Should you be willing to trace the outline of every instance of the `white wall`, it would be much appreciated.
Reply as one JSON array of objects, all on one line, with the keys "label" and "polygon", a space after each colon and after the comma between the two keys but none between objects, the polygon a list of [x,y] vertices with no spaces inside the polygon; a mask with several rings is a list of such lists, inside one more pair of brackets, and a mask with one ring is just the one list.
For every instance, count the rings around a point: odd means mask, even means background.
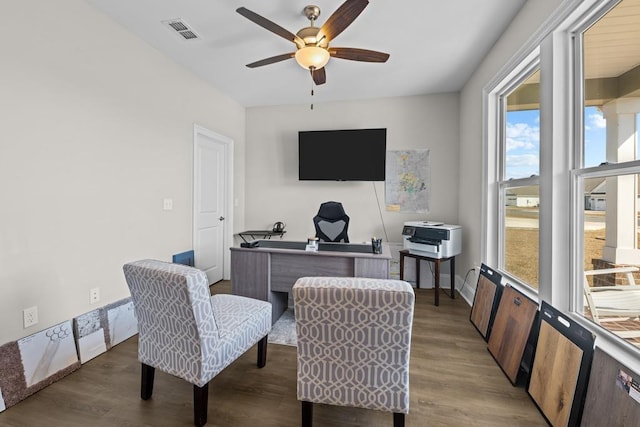
[{"label": "white wall", "polygon": [[385,211],[384,182],[375,182],[389,241],[400,242],[403,221],[420,219],[434,219],[454,223],[458,217],[458,171],[459,151],[458,147],[459,113],[458,93],[436,95],[316,104],[312,111],[308,105],[247,108],[246,140],[246,227],[250,229],[270,227],[275,221],[285,221],[288,240],[303,240],[315,234],[312,220],[322,202],[332,200],[341,201],[350,218],[349,235],[351,242],[367,241],[373,236],[384,237],[373,184],[369,182],[350,182],[298,181],[298,131],[387,127],[387,150],[430,149],[431,174],[431,212],[427,214],[402,214]]},{"label": "white wall", "polygon": [[[457,193],[460,205],[459,222],[466,231],[462,254],[456,263],[461,273],[484,261],[481,257],[481,237],[483,232],[482,223],[482,137],[483,133],[482,112],[482,90],[518,50],[552,13],[560,3],[556,1],[528,1],[521,10],[488,54],[485,59],[471,77],[461,92],[460,97],[460,155],[459,159],[460,185]],[[475,286],[476,276],[467,280],[467,285]]]},{"label": "white wall", "polygon": [[[9,18],[0,28],[0,204],[0,345],[95,308],[89,304],[89,288],[100,287],[100,306],[129,295],[121,269],[123,262],[147,256],[170,260],[171,254],[192,248],[192,138],[194,122],[235,139],[236,199],[244,198],[244,108],[178,66],[81,0],[43,1],[23,0],[3,3],[3,16]],[[36,305],[39,310],[40,324],[26,330],[22,328],[22,309]],[[243,202],[239,204],[233,221],[241,228]],[[162,199],[173,198],[173,211],[162,211]]]}]

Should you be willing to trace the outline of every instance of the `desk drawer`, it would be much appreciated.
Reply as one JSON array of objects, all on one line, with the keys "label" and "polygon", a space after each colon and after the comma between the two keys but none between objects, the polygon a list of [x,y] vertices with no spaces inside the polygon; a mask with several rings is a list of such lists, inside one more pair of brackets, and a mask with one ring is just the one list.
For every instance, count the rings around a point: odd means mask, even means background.
[{"label": "desk drawer", "polygon": [[323,276],[354,277],[354,258],[332,257],[324,256],[279,254],[273,253],[271,256],[271,291],[290,292],[296,280],[301,277],[308,276]]}]

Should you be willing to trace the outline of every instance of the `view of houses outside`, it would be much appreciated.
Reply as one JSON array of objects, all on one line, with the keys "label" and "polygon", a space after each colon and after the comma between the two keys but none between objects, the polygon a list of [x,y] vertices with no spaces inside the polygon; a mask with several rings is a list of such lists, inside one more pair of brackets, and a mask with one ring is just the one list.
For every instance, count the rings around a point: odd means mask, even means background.
[{"label": "view of houses outside", "polygon": [[[525,110],[523,111],[507,111],[506,138],[506,166],[505,175],[506,179],[527,177],[539,174],[539,147],[540,125],[540,110]],[[584,161],[585,167],[596,166],[606,161],[606,121],[601,110],[597,107],[586,107],[584,115],[585,129]],[[640,113],[637,117],[638,127],[640,129]],[[640,153],[640,138],[639,140],[637,153]]]},{"label": "view of houses outside", "polygon": [[[505,237],[505,264],[508,270],[535,288],[538,283],[538,229],[539,187],[535,185],[511,188],[507,190],[504,199],[507,206]],[[540,119],[539,110],[507,111],[505,175],[507,179],[523,178],[539,174],[539,151]],[[584,248],[585,270],[594,269],[593,259],[601,258],[605,240],[606,180],[602,178],[585,181],[585,233]],[[584,157],[585,167],[596,166],[606,161],[606,122],[600,109],[596,107],[586,107],[585,112],[585,136]],[[638,130],[640,128],[640,113],[637,117]],[[640,153],[640,138],[638,138],[638,149],[636,153]]]},{"label": "view of houses outside", "polygon": [[[623,0],[606,12],[574,39],[582,78],[582,138],[575,141],[581,150],[582,160],[571,166],[571,185],[578,184],[584,210],[568,221],[573,225],[582,224],[582,243],[584,280],[571,284],[584,294],[584,306],[577,300],[576,312],[640,347],[640,290],[629,285],[640,282],[640,175],[635,161],[640,159],[640,45],[637,35],[628,29],[638,26],[640,0]],[[498,164],[502,167],[498,184],[502,190],[499,215],[502,238],[499,248],[500,268],[535,289],[539,287],[539,211],[541,202],[539,196],[540,154],[540,64],[527,64],[534,69],[531,74],[516,77],[522,81],[507,94],[502,106],[501,153]]]},{"label": "view of houses outside", "polygon": [[[600,17],[575,40],[580,44],[579,55],[581,66],[584,111],[582,148],[583,164],[574,166],[577,171],[573,183],[583,184],[581,188],[585,210],[581,213],[584,256],[585,279],[578,286],[583,288],[584,297],[583,310],[575,309],[593,322],[636,345],[640,345],[640,291],[630,286],[639,280],[640,253],[638,243],[639,206],[638,191],[638,171],[632,162],[638,159],[640,97],[638,93],[640,82],[636,73],[640,56],[640,45],[637,35],[627,29],[638,27],[638,0],[622,0]],[[611,90],[602,90],[607,84]],[[603,168],[606,161],[610,165]]]},{"label": "view of houses outside", "polygon": [[[506,188],[503,197],[505,202],[504,255],[504,265],[508,271],[534,288],[538,288],[539,214],[539,185],[534,185]],[[504,179],[508,180],[531,177],[539,174],[539,165],[540,117],[539,110],[530,110],[510,111],[506,112]]]}]

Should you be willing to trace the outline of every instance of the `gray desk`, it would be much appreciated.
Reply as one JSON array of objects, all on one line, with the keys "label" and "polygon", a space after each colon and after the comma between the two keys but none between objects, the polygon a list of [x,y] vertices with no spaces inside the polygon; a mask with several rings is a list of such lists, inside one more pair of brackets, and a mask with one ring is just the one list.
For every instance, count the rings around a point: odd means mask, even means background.
[{"label": "gray desk", "polygon": [[388,279],[391,256],[388,244],[383,244],[382,254],[372,254],[371,244],[337,243],[320,243],[318,252],[305,251],[306,242],[292,242],[276,240],[260,240],[257,247],[231,247],[231,285],[233,294],[265,300],[272,302],[272,322],[274,323],[288,307],[288,295],[297,279],[306,276],[370,277]]}]

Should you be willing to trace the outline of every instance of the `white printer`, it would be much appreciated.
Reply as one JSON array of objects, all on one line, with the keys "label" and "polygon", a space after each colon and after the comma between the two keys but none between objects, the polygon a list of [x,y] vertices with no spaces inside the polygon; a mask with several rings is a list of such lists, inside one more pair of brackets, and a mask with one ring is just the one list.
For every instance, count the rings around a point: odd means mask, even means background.
[{"label": "white printer", "polygon": [[405,222],[402,233],[404,242],[403,247],[408,250],[413,254],[421,255],[433,258],[446,258],[455,256],[461,253],[461,238],[462,230],[461,226],[445,224],[441,222],[427,221],[412,221]]}]

